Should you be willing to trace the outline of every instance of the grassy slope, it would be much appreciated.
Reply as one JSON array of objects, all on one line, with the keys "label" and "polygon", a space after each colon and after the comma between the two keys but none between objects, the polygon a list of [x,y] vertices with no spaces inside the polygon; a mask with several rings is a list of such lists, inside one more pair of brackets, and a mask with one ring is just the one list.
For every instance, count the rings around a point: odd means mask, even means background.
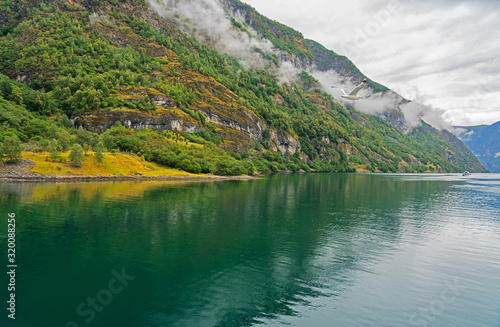
[{"label": "grassy slope", "polygon": [[52,161],[48,159],[48,153],[23,152],[23,158],[32,160],[37,162],[31,171],[40,174],[52,174],[64,176],[73,175],[102,176],[146,176],[150,177],[169,176],[182,176],[186,177],[203,176],[203,175],[192,174],[187,172],[162,166],[155,163],[145,161],[140,157],[132,155],[117,153],[104,153],[104,160],[100,165],[96,160],[93,152],[89,152],[85,159],[82,167],[78,168],[66,163],[69,151],[61,154],[62,159],[61,162]]}]

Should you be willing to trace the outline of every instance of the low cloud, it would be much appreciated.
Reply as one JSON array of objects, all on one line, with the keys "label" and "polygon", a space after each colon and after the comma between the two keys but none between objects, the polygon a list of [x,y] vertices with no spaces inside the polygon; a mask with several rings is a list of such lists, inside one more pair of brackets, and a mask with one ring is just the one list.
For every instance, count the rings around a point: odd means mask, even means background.
[{"label": "low cloud", "polygon": [[409,102],[409,103],[401,105],[400,108],[403,113],[405,120],[409,126],[415,127],[420,125],[422,120],[435,128],[439,130],[445,129],[451,131],[453,130],[451,123],[444,118],[446,112],[444,110],[432,107],[433,106],[425,105],[415,102]]},{"label": "low cloud", "polygon": [[[319,81],[324,91],[328,93],[337,99],[337,100],[342,101],[341,97],[342,93],[341,89],[343,89],[348,93],[357,86],[350,79],[340,75],[336,72],[332,70],[328,71],[316,71],[308,72]],[[365,90],[361,90],[358,94],[363,97]],[[333,85],[336,88],[332,88]]]},{"label": "low cloud", "polygon": [[298,77],[299,71],[292,63],[288,62],[281,62],[280,66],[276,72],[276,75],[278,79],[281,84],[288,83],[290,83],[296,81]]},{"label": "low cloud", "polygon": [[[267,54],[274,54],[279,55],[280,53],[269,40],[261,38],[250,26],[245,25],[243,17],[230,15],[223,7],[219,0],[147,0],[151,7],[162,16],[178,21],[186,32],[197,37],[205,43],[213,45],[217,50],[227,54],[239,60],[245,69],[272,69],[281,84],[296,82],[300,71],[290,62],[281,62],[277,68],[268,60],[263,58],[260,52]],[[234,27],[231,18],[245,26],[246,33]]]},{"label": "low cloud", "polygon": [[[341,96],[343,92],[339,89],[343,89],[348,93],[357,86],[351,79],[344,77],[333,71],[322,72],[316,71],[311,73],[321,84],[323,89],[337,99],[341,103],[349,103],[353,105],[355,109],[366,114],[379,115],[391,110],[401,110],[404,116],[407,126],[412,127],[420,126],[422,120],[439,130],[445,129],[452,130],[452,125],[445,117],[445,111],[431,106],[422,104],[417,101],[426,101],[425,96],[420,92],[418,88],[414,88],[411,93],[414,98],[412,102],[403,103],[404,99],[398,94],[392,91],[381,93],[372,93],[368,87],[363,89],[357,94],[365,98],[357,101],[344,100]],[[331,88],[331,86],[336,86],[336,88]]]},{"label": "low cloud", "polygon": [[456,128],[456,130],[461,130],[465,131],[461,134],[457,134],[460,135],[461,135],[464,140],[471,140],[475,132],[474,130],[470,130],[468,133],[467,130],[462,128]]},{"label": "low cloud", "polygon": [[255,33],[251,36],[244,32],[234,28],[230,17],[218,0],[184,0],[180,1],[172,0],[147,0],[151,7],[155,10],[162,16],[172,19],[177,19],[185,24],[188,28],[188,33],[194,34],[198,37],[214,45],[217,50],[228,54],[240,60],[240,63],[246,68],[264,68],[266,62],[259,53],[255,52],[255,48],[259,48],[265,52],[269,52],[273,51],[273,47],[270,41],[254,37]]},{"label": "low cloud", "polygon": [[374,115],[378,115],[390,110],[394,110],[398,108],[398,106],[402,99],[400,96],[393,92],[388,92],[386,93],[372,93],[367,96],[363,99],[355,101],[354,104],[355,109],[361,112]]},{"label": "low cloud", "polygon": [[354,101],[346,100],[341,97],[342,93],[342,88],[347,94],[359,84],[354,83],[351,78],[347,78],[334,71],[315,71],[310,73],[321,83],[323,90],[331,95],[340,102],[344,104],[351,103],[356,110],[368,114],[376,115],[381,114],[389,110],[397,108],[402,99],[400,96],[393,92],[379,93],[372,93],[370,89],[364,88],[358,92],[359,96],[364,97],[364,99]]}]

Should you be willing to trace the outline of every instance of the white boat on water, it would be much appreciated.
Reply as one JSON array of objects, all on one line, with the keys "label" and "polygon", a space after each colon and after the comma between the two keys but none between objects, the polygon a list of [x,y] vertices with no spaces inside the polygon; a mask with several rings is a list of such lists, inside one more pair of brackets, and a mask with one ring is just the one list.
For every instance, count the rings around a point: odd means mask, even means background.
[{"label": "white boat on water", "polygon": [[463,172],[462,176],[469,176],[472,174],[470,172],[466,171],[464,172]]}]

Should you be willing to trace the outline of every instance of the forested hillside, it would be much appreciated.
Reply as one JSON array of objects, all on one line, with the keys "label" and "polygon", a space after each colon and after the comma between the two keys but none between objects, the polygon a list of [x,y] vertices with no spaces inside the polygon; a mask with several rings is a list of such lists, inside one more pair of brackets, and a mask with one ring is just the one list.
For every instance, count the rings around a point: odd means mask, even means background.
[{"label": "forested hillside", "polygon": [[[330,96],[310,73],[310,69],[342,69],[347,76],[365,77],[347,58],[338,56],[313,41],[306,41],[299,32],[259,15],[252,8],[237,1],[223,1],[225,16],[235,34],[253,45],[247,57],[236,56],[221,49],[207,31],[198,30],[182,13],[168,14],[168,2],[155,4],[166,8],[167,15],[143,0],[105,1],[62,0],[44,1],[7,0],[0,3],[0,138],[6,159],[16,159],[19,155],[12,156],[12,144],[29,151],[50,153],[47,160],[61,160],[61,151],[123,152],[142,156],[146,160],[196,173],[211,173],[225,175],[249,174],[255,171],[305,170],[345,172],[362,171],[405,172],[433,172],[486,171],[469,150],[448,132],[436,130],[424,123],[407,133],[381,117],[363,114],[351,108],[347,109]],[[296,74],[284,80],[282,70],[292,65]],[[376,92],[385,92],[386,88],[370,80],[370,87]],[[253,17],[252,24],[241,18],[241,10]],[[257,61],[260,65],[248,64],[246,59]],[[266,40],[272,47],[258,46]]]}]

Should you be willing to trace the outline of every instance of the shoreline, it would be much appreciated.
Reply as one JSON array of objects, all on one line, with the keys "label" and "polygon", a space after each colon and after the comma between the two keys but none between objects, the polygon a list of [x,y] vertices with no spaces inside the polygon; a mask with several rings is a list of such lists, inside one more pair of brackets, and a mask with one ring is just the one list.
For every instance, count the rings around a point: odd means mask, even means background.
[{"label": "shoreline", "polygon": [[152,171],[138,170],[135,171],[131,170],[129,174],[115,173],[111,174],[103,172],[93,174],[85,173],[71,173],[67,174],[49,173],[42,173],[33,169],[38,161],[27,159],[22,159],[17,162],[12,164],[0,163],[0,182],[76,182],[109,181],[194,181],[192,182],[213,181],[246,180],[259,178],[256,176],[221,176],[208,174],[202,175],[198,175],[175,171],[167,168],[162,171],[158,174],[146,174]]},{"label": "shoreline", "polygon": [[[164,175],[144,175],[138,171],[134,175],[116,174],[111,175],[105,174],[66,174],[62,175],[58,174],[37,172],[32,170],[36,163],[35,161],[27,159],[22,159],[14,164],[5,165],[0,163],[0,182],[18,183],[36,182],[40,183],[47,182],[95,182],[118,181],[173,181],[196,182],[230,181],[233,180],[253,180],[263,178],[261,176],[272,172],[259,171],[251,175],[236,176],[198,175],[189,174],[185,175],[169,175],[167,170]],[[372,172],[364,171],[358,171],[354,174],[369,174]],[[290,171],[278,171],[277,173],[285,174],[294,173]],[[301,171],[295,173],[304,174],[309,172]],[[426,173],[431,175],[440,173]],[[314,170],[308,173],[316,173]],[[381,172],[375,172],[376,175]]]},{"label": "shoreline", "polygon": [[218,181],[241,180],[250,180],[257,179],[257,176],[131,176],[88,175],[32,175],[10,176],[3,176],[0,172],[0,182],[79,182],[108,181],[177,181]]},{"label": "shoreline", "polygon": [[[24,174],[17,176],[4,176],[3,172],[0,172],[0,182],[41,182],[95,182],[118,181],[173,181],[196,182],[222,181],[241,180],[254,180],[262,178],[262,173],[251,176],[250,175],[240,176],[219,176],[215,175],[209,176],[152,176],[130,175],[121,176],[107,175],[63,175],[41,174],[34,175],[33,173]],[[427,175],[454,174],[461,174],[459,173],[421,173]],[[382,173],[373,173],[358,172],[349,174],[384,174]],[[290,172],[278,172],[277,173],[287,174]],[[407,173],[406,174],[411,175],[416,173]],[[394,173],[397,174],[404,174],[404,173]]]}]

